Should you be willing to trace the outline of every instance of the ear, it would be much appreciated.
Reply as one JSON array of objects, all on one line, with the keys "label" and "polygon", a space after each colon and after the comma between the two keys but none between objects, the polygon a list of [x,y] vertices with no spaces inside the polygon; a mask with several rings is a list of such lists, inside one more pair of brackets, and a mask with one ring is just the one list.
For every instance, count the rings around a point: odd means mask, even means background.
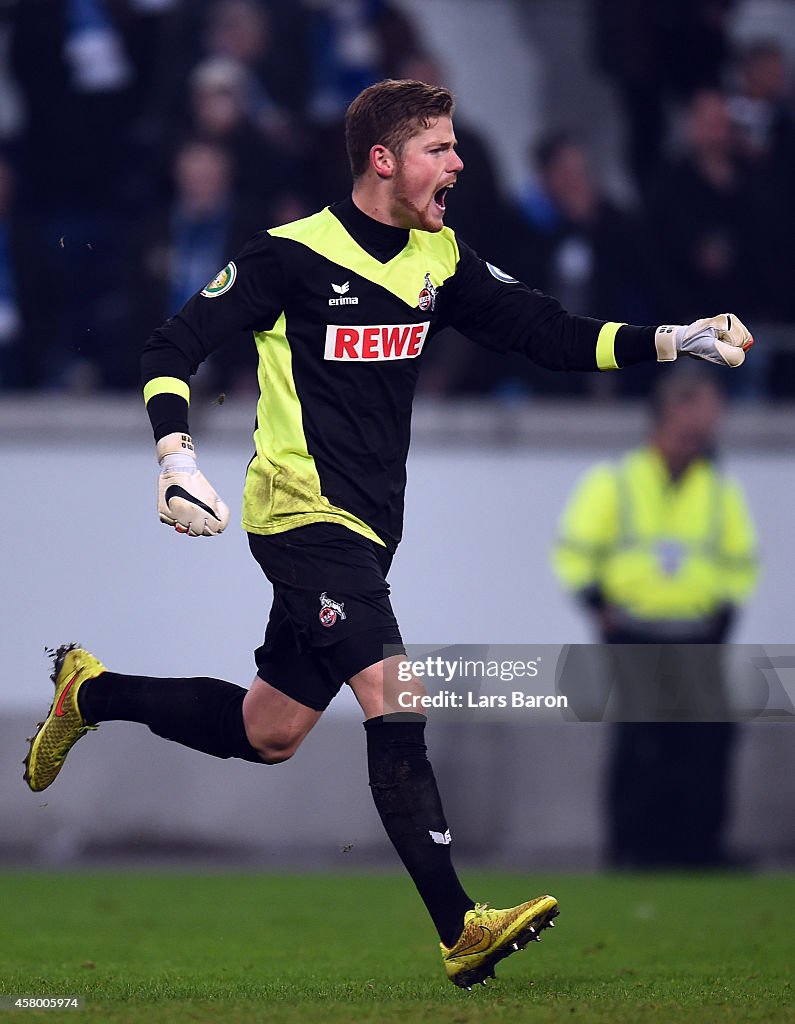
[{"label": "ear", "polygon": [[380,178],[391,178],[394,174],[397,166],[397,162],[394,153],[389,149],[383,145],[377,144],[372,147],[369,154],[370,165]]}]

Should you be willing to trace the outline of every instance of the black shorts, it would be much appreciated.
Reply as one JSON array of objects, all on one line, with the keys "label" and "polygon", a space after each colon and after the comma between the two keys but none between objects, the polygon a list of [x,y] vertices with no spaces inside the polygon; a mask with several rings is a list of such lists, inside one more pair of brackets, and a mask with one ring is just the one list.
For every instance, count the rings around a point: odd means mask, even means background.
[{"label": "black shorts", "polygon": [[318,523],[271,535],[248,534],[251,551],[273,586],[274,598],[262,646],[254,652],[258,676],[308,708],[323,711],[348,679],[363,669],[384,659],[384,646],[395,647],[394,653],[404,653],[400,632],[390,601],[386,576],[393,556],[386,549],[340,525]]}]

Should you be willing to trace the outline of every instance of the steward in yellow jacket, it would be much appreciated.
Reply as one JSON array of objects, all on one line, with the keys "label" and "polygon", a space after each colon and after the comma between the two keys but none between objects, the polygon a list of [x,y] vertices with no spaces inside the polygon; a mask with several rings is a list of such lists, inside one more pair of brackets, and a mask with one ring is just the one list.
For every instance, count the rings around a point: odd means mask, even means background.
[{"label": "steward in yellow jacket", "polygon": [[[677,413],[667,410],[649,446],[632,452],[615,464],[601,464],[590,471],[577,488],[564,513],[553,562],[560,581],[599,615],[599,625],[606,640],[620,634],[625,642],[721,642],[725,635],[727,614],[750,597],[757,575],[755,531],[739,484],[722,473],[699,443],[712,438],[694,433],[686,440],[678,436],[685,426],[679,401],[687,392],[676,382]],[[694,394],[711,407],[697,413],[704,422],[712,416],[713,389],[700,383]]]},{"label": "steward in yellow jacket", "polygon": [[741,488],[718,468],[712,456],[720,421],[721,397],[709,378],[671,375],[657,392],[654,405],[651,443],[614,463],[595,466],[577,487],[564,512],[552,562],[560,580],[592,612],[600,638],[608,645],[612,705],[608,704],[608,717],[618,719],[606,783],[609,861],[617,867],[703,867],[727,863],[723,841],[733,729],[726,692],[720,644],[725,642],[736,609],[750,597],[757,575],[755,532]]}]

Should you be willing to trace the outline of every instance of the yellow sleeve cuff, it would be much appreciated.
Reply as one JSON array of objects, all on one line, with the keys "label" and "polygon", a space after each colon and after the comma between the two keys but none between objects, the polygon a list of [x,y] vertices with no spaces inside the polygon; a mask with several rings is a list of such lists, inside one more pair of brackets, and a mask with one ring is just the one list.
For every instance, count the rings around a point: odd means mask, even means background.
[{"label": "yellow sleeve cuff", "polygon": [[184,399],[189,406],[190,402],[190,392],[189,385],[181,379],[167,376],[155,378],[147,382],[143,389],[143,394],[145,405],[155,396],[162,394],[174,394]]},{"label": "yellow sleeve cuff", "polygon": [[596,362],[599,370],[619,370],[615,357],[615,340],[618,330],[626,323],[607,322],[600,328],[596,346]]}]

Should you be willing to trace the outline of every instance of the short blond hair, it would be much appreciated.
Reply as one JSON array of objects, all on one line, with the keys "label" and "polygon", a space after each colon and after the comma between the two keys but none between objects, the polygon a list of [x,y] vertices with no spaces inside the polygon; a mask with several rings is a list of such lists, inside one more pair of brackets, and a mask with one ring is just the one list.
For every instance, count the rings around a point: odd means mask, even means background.
[{"label": "short blond hair", "polygon": [[423,128],[428,128],[438,117],[451,117],[454,107],[453,94],[445,88],[413,80],[400,80],[386,79],[367,88],[354,99],[347,110],[345,122],[346,145],[353,177],[358,178],[365,172],[369,163],[369,152],[374,145],[383,145],[398,156],[407,141]]}]

